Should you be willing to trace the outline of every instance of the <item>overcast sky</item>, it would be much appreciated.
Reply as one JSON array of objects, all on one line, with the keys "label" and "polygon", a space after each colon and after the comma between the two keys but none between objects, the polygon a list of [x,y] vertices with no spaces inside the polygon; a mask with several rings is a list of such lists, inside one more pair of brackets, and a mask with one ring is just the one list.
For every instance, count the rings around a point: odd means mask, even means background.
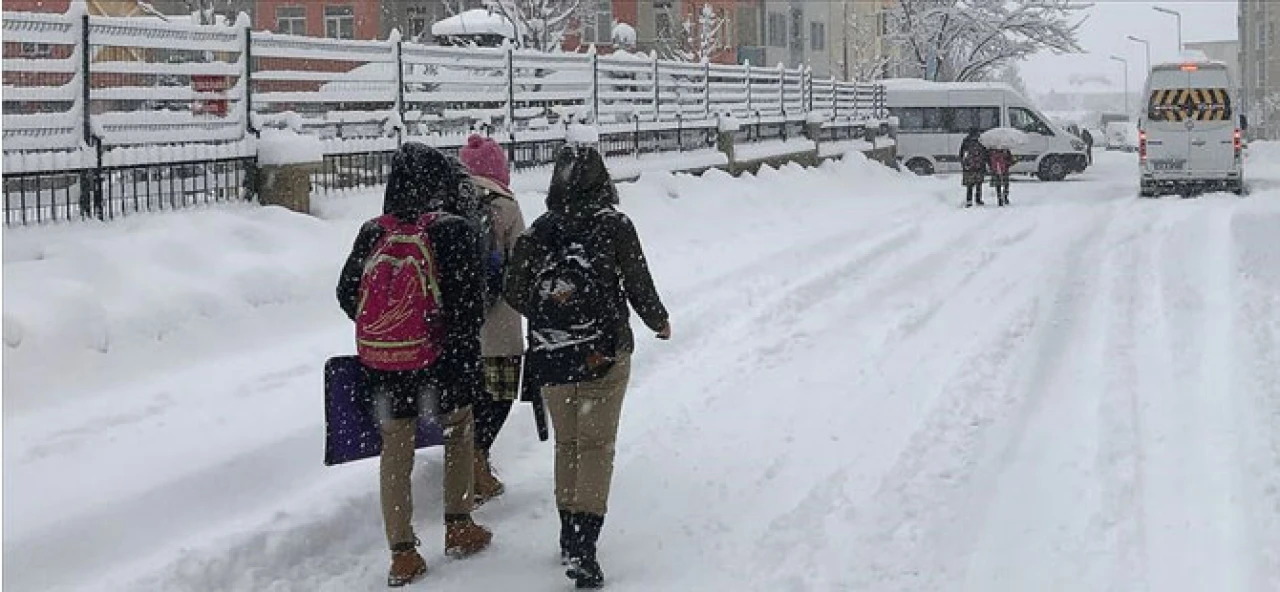
[{"label": "overcast sky", "polygon": [[1237,22],[1238,0],[1176,0],[1161,2],[1122,0],[1094,0],[1095,6],[1087,11],[1090,16],[1081,31],[1081,41],[1085,54],[1055,56],[1047,53],[1038,55],[1020,64],[1023,78],[1032,92],[1046,92],[1051,89],[1066,92],[1073,90],[1073,81],[1100,76],[1105,77],[1118,92],[1123,86],[1123,70],[1121,64],[1109,59],[1110,54],[1129,59],[1131,90],[1141,85],[1146,75],[1144,45],[1126,39],[1130,35],[1149,40],[1153,62],[1177,57],[1177,19],[1173,16],[1154,11],[1152,7],[1157,5],[1181,12],[1184,42],[1238,39]]}]

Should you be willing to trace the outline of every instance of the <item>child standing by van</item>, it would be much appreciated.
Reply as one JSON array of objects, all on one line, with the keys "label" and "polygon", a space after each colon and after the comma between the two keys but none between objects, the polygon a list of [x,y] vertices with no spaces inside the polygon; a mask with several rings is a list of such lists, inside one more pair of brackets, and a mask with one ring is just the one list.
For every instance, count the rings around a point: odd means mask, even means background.
[{"label": "child standing by van", "polygon": [[997,195],[998,205],[1002,207],[1009,204],[1010,171],[1014,158],[1012,152],[1006,148],[989,149],[989,168],[992,180],[991,184]]}]

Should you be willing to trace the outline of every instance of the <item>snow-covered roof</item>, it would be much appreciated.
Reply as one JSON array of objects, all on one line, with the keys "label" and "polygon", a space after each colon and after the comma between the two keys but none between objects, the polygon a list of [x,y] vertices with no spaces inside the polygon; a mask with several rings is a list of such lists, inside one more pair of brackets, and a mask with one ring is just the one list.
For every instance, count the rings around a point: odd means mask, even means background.
[{"label": "snow-covered roof", "polygon": [[617,22],[614,26],[612,30],[611,38],[614,43],[618,45],[631,47],[636,44],[638,37],[636,29],[632,26],[624,22]]},{"label": "snow-covered roof", "polygon": [[432,36],[498,35],[511,39],[516,37],[516,30],[511,21],[498,12],[491,12],[486,9],[472,9],[438,21],[431,26]]},{"label": "snow-covered roof", "polygon": [[1200,50],[1189,49],[1182,52],[1178,60],[1161,62],[1153,65],[1153,69],[1157,68],[1166,69],[1176,69],[1188,64],[1230,67],[1227,63],[1222,61],[1209,58],[1206,53]]}]

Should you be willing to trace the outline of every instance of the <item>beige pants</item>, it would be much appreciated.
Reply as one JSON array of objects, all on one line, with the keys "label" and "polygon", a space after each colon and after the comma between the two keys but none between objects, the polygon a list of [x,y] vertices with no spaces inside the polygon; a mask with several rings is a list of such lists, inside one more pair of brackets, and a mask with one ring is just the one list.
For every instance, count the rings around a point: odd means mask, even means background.
[{"label": "beige pants", "polygon": [[[415,419],[389,419],[380,424],[383,442],[380,471],[381,485],[381,503],[388,544],[393,547],[398,544],[415,543],[415,537],[412,525],[413,507],[411,481],[415,452]],[[473,510],[472,493],[474,442],[474,421],[471,408],[467,407],[443,417],[445,438],[444,497],[444,514],[468,514]]]},{"label": "beige pants", "polygon": [[553,423],[556,449],[555,468],[556,503],[560,510],[605,515],[614,463],[616,439],[622,405],[630,374],[630,354],[622,353],[608,374],[595,381],[548,387],[543,390],[543,395]]}]

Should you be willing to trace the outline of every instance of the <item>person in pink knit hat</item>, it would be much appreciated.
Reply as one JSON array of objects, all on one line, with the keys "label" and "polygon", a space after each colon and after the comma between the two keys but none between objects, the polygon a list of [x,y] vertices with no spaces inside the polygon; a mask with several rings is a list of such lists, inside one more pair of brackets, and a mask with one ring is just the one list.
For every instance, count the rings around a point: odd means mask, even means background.
[{"label": "person in pink knit hat", "polygon": [[488,217],[486,227],[491,229],[486,238],[488,299],[481,339],[484,373],[484,385],[489,397],[474,403],[475,428],[474,494],[476,503],[480,504],[503,493],[504,485],[493,473],[490,450],[508,416],[519,391],[524,341],[520,315],[502,297],[502,277],[504,268],[518,237],[525,229],[524,218],[510,186],[510,172],[505,151],[499,144],[490,138],[474,134],[460,151],[460,160],[467,168],[480,194],[480,200]]}]

